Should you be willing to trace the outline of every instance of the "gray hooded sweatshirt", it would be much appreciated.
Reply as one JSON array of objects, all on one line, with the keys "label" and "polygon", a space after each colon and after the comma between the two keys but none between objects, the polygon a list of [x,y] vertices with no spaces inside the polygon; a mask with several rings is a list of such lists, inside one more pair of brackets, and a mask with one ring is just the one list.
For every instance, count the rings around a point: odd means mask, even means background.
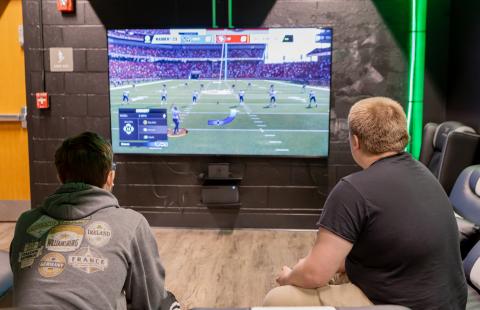
[{"label": "gray hooded sweatshirt", "polygon": [[11,245],[10,262],[14,277],[14,305],[24,307],[36,306],[43,309],[55,307],[65,309],[126,309],[128,304],[128,309],[160,309],[167,295],[164,285],[165,272],[161,264],[155,240],[147,221],[140,213],[119,207],[117,199],[109,192],[100,188],[80,183],[66,183],[45,201],[41,207],[25,212],[17,222],[14,238]]}]

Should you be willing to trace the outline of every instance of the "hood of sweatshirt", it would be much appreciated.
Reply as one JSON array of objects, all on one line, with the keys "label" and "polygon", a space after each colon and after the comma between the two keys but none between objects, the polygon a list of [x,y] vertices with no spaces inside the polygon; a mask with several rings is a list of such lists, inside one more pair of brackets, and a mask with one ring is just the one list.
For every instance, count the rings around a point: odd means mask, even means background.
[{"label": "hood of sweatshirt", "polygon": [[113,207],[119,207],[118,201],[112,193],[101,188],[83,183],[66,183],[60,187],[57,191],[46,199],[40,208],[43,213],[56,219],[67,220],[76,220],[84,218],[102,209]]}]

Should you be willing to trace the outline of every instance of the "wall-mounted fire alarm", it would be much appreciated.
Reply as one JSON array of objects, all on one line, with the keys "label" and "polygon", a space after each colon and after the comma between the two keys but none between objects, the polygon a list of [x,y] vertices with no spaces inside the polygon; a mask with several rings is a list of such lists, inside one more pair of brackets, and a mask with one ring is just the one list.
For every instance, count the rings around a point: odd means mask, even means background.
[{"label": "wall-mounted fire alarm", "polygon": [[74,11],[74,0],[58,0],[56,1],[57,5],[57,10],[63,13],[73,13]]},{"label": "wall-mounted fire alarm", "polygon": [[36,105],[37,109],[47,109],[49,108],[48,93],[44,92],[40,92],[36,93]]}]

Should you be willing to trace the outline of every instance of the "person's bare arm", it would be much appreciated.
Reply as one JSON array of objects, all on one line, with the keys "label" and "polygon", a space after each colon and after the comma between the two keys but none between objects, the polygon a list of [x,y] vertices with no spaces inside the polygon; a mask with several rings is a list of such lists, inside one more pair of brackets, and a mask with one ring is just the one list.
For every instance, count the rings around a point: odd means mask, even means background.
[{"label": "person's bare arm", "polygon": [[323,228],[320,228],[315,244],[307,256],[299,261],[292,269],[286,266],[283,267],[282,271],[276,281],[281,285],[292,285],[305,288],[316,288],[326,285],[330,279],[334,276],[336,272],[344,270],[345,259],[354,244]]}]

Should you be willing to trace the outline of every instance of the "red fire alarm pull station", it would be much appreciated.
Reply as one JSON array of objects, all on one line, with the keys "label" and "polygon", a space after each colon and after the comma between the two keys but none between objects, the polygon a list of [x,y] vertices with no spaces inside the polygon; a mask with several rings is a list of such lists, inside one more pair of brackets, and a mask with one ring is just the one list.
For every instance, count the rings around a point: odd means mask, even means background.
[{"label": "red fire alarm pull station", "polygon": [[57,10],[63,13],[73,13],[74,11],[74,0],[58,0],[56,1],[57,5]]},{"label": "red fire alarm pull station", "polygon": [[38,109],[48,109],[49,107],[48,94],[45,92],[39,92],[41,93],[36,93],[36,105]]}]

